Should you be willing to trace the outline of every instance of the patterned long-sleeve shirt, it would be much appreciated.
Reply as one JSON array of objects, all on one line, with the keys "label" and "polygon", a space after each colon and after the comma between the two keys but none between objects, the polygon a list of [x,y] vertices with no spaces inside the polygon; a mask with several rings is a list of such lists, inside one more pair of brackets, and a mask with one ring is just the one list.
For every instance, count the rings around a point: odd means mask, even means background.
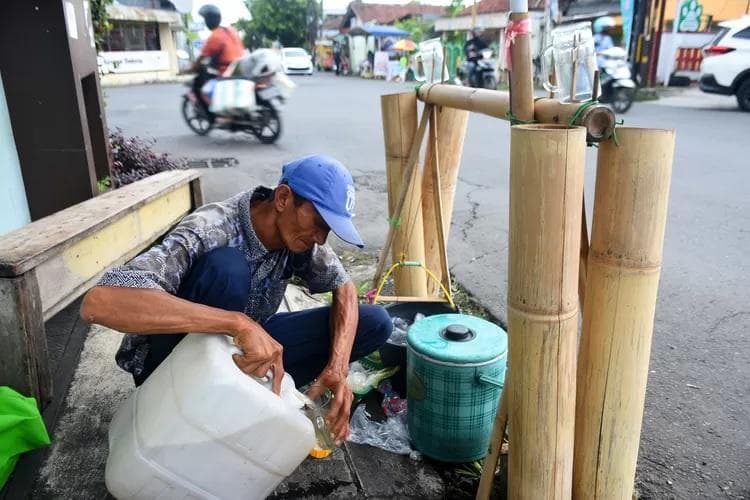
[{"label": "patterned long-sleeve shirt", "polygon": [[[308,252],[297,254],[285,249],[273,251],[267,250],[256,235],[250,219],[250,206],[252,202],[270,199],[272,191],[264,186],[251,191],[244,192],[222,202],[205,205],[184,218],[161,242],[124,265],[108,270],[97,283],[102,286],[161,289],[177,295],[181,283],[195,262],[208,252],[221,247],[235,247],[243,250],[250,272],[249,297],[244,313],[262,325],[278,309],[290,278],[295,275],[303,279],[313,294],[335,290],[350,280],[339,259],[329,247],[317,245]],[[127,334],[124,338],[117,356],[117,362],[124,369],[136,375],[140,374],[148,351],[148,335]]]}]

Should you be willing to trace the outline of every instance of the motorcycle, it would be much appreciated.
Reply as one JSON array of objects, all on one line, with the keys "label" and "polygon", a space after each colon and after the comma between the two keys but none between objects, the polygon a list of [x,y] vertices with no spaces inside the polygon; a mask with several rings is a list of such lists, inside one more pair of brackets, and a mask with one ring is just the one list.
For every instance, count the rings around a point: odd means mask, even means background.
[{"label": "motorcycle", "polygon": [[460,76],[463,85],[475,88],[481,88],[493,90],[497,90],[497,81],[495,69],[495,60],[491,58],[492,53],[491,49],[486,49],[481,52],[481,57],[474,62],[470,61],[464,61],[460,71]]},{"label": "motorcycle", "polygon": [[[275,85],[273,79],[276,72],[267,72],[247,79],[255,83],[255,96],[256,106],[244,112],[228,114],[216,114],[209,111],[208,105],[202,96],[196,95],[193,82],[185,84],[191,89],[183,95],[182,108],[182,114],[189,128],[198,135],[204,136],[214,129],[221,129],[233,132],[241,132],[253,135],[261,142],[265,144],[274,144],[280,136],[282,128],[280,116],[281,108],[285,99],[280,89]],[[218,77],[217,71],[207,68],[204,64],[201,69],[204,73],[195,76],[204,80]]]},{"label": "motorcycle", "polygon": [[601,93],[599,97],[601,102],[610,104],[616,113],[624,113],[628,111],[634,102],[637,90],[637,85],[633,79],[625,50],[619,47],[613,47],[599,53],[597,58],[600,71],[600,77]]}]

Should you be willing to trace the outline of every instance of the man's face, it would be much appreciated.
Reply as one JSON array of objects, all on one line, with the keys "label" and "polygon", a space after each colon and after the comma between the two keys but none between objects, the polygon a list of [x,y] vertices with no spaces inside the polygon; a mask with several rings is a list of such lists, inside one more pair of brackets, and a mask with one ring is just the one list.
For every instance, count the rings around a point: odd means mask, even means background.
[{"label": "man's face", "polygon": [[278,226],[281,237],[286,247],[293,252],[300,253],[311,249],[316,244],[320,245],[324,244],[328,236],[330,229],[312,204],[308,201],[295,203],[295,196],[287,186],[281,186],[277,194],[276,205],[279,211]]}]

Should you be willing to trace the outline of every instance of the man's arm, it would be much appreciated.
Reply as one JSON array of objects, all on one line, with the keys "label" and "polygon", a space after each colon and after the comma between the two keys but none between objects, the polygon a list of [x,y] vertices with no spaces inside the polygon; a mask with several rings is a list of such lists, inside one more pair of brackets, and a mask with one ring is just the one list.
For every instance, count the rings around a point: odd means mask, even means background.
[{"label": "man's arm", "polygon": [[352,281],[348,281],[340,287],[333,291],[333,300],[330,319],[331,337],[331,346],[329,359],[327,364],[310,391],[310,397],[314,399],[328,388],[333,392],[334,397],[329,411],[328,418],[332,433],[338,442],[345,439],[349,436],[349,419],[353,395],[347,381],[349,362],[359,317],[359,311],[357,289]]},{"label": "man's arm", "polygon": [[284,372],[282,360],[283,348],[262,327],[243,313],[224,310],[191,302],[170,294],[164,290],[101,286],[96,286],[87,293],[82,304],[80,315],[87,322],[100,324],[125,333],[149,334],[193,332],[230,335],[244,354],[233,356],[235,362],[243,372],[259,377],[265,376],[269,370],[273,371],[273,391],[279,395]]},{"label": "man's arm", "polygon": [[194,303],[158,289],[149,289],[103,286],[96,286],[87,293],[82,304],[80,315],[85,321],[102,325],[124,333],[151,334],[162,334],[188,332],[200,332],[220,334],[235,335],[241,328],[243,314]]},{"label": "man's arm", "polygon": [[[272,339],[259,325],[243,314],[197,304],[175,296],[183,279],[197,260],[213,249],[225,246],[236,236],[236,229],[230,221],[232,215],[227,204],[211,204],[197,210],[182,220],[161,242],[123,266],[108,270],[93,289],[86,295],[81,308],[81,317],[87,321],[100,324],[123,332],[143,334],[192,332],[221,333],[233,336],[244,355],[235,357],[235,362],[246,373],[264,377],[271,367],[276,375],[284,373],[281,358],[281,345]],[[281,376],[274,377],[274,390],[280,390]]]}]

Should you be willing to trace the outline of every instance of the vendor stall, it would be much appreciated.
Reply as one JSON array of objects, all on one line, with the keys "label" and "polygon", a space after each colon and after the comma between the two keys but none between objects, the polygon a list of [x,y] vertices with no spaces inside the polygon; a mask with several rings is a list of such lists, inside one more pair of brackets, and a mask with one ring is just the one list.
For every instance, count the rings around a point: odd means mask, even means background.
[{"label": "vendor stall", "polygon": [[390,26],[371,25],[353,28],[348,34],[351,53],[351,66],[354,71],[358,72],[361,65],[368,60],[368,51],[375,53],[385,48],[388,41],[391,41],[391,48],[397,39],[406,38],[410,36],[409,32]]}]

